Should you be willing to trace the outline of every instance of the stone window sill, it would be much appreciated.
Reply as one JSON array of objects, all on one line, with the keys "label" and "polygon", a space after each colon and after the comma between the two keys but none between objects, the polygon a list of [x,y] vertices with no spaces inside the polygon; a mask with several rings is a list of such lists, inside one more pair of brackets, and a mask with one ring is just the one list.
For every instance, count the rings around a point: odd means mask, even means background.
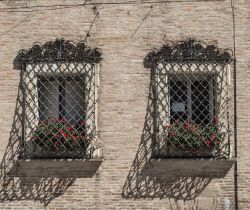
[{"label": "stone window sill", "polygon": [[221,178],[225,177],[228,172],[232,166],[236,162],[236,158],[222,159],[203,159],[152,159],[146,164],[142,170],[142,175],[155,177],[160,178],[177,176],[180,177],[194,177]]},{"label": "stone window sill", "polygon": [[63,178],[88,178],[92,177],[96,172],[102,163],[104,159],[102,158],[95,158],[93,159],[87,159],[89,160],[83,159],[32,159],[18,160],[13,166],[8,175],[16,177],[33,177],[50,178],[54,177]]}]

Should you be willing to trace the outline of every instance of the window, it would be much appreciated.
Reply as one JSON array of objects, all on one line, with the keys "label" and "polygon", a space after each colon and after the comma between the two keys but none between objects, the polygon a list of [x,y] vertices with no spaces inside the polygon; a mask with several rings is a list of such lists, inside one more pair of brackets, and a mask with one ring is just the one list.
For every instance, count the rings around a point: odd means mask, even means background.
[{"label": "window", "polygon": [[80,122],[85,120],[85,116],[86,103],[84,91],[84,75],[80,76],[76,76],[56,77],[38,77],[38,83],[37,81],[38,88],[38,92],[39,120],[45,120],[50,118],[54,118],[65,119],[71,124],[75,123],[79,124]]},{"label": "window", "polygon": [[101,59],[101,53],[96,49],[87,48],[84,43],[80,42],[77,44],[61,39],[54,42],[49,42],[42,46],[36,43],[32,48],[27,51],[21,51],[17,57],[17,63],[22,70],[23,104],[23,112],[22,135],[23,145],[22,158],[91,158],[96,147],[96,101],[97,99],[96,88],[98,77],[98,63]]},{"label": "window", "polygon": [[189,76],[185,78],[170,78],[169,84],[170,110],[171,122],[172,122],[178,119],[187,120],[194,122],[198,124],[207,124],[213,120],[215,116],[215,111],[214,107],[216,102],[214,96],[215,93],[214,80],[213,76],[206,76],[200,75],[200,78]]},{"label": "window", "polygon": [[230,64],[231,59],[230,52],[218,49],[213,45],[206,45],[204,42],[200,42],[189,38],[188,40],[174,44],[169,42],[160,49],[150,53],[146,59],[147,63],[153,62],[153,67],[154,111],[154,133],[153,146],[154,144],[153,156],[158,158],[195,157],[224,158],[230,156],[230,117],[229,113],[230,101],[230,93],[229,95],[231,77]]},{"label": "window", "polygon": [[58,63],[41,63],[39,64],[28,64],[24,73],[23,77],[25,89],[25,132],[24,136],[25,140],[26,155],[36,158],[50,157],[59,158],[80,158],[88,155],[87,151],[94,140],[96,131],[95,126],[96,118],[95,111],[96,107],[95,76],[95,65],[80,63],[70,63],[66,64]]}]

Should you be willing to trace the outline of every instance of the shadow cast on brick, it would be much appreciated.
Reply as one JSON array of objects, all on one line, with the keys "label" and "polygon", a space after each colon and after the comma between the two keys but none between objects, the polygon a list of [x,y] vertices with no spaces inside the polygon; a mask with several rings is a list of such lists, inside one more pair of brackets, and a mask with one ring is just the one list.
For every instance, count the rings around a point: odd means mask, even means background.
[{"label": "shadow cast on brick", "polygon": [[[122,197],[125,199],[139,199],[143,198],[145,199],[150,198],[148,199],[161,198],[159,199],[168,198],[172,198],[176,200],[191,200],[196,198],[206,187],[211,181],[214,177],[187,176],[178,176],[178,172],[173,175],[168,175],[168,171],[164,171],[166,176],[159,177],[151,175],[143,174],[143,170],[147,164],[150,164],[152,153],[153,148],[152,143],[154,132],[154,105],[153,74],[151,74],[147,107],[143,131],[142,132],[141,141],[138,149],[122,190]],[[144,66],[147,68],[153,65],[148,61],[147,57],[151,55],[150,53],[144,60]]]},{"label": "shadow cast on brick", "polygon": [[20,85],[19,85],[17,97],[14,117],[9,139],[8,144],[1,163],[1,171],[0,178],[1,182],[0,197],[0,202],[5,202],[25,200],[34,200],[39,201],[46,206],[55,198],[63,194],[74,182],[77,179],[73,177],[41,177],[33,175],[32,177],[28,176],[23,176],[17,177],[10,173],[18,162],[22,146],[21,136],[22,130],[22,105],[23,93]]}]

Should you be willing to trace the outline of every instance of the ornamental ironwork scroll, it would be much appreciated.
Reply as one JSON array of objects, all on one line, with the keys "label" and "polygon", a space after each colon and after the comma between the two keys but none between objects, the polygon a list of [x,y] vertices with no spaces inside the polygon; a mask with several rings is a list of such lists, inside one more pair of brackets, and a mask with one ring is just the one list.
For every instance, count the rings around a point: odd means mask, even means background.
[{"label": "ornamental ironwork scroll", "polygon": [[28,50],[21,50],[14,61],[14,67],[21,70],[21,77],[24,99],[23,110],[22,119],[23,117],[22,128],[22,140],[23,144],[21,158],[87,158],[91,158],[97,154],[96,133],[96,104],[97,96],[96,91],[97,69],[97,65],[101,60],[101,51],[96,48],[93,49],[87,46],[82,41],[76,44],[70,41],[66,41],[63,39],[58,39],[53,42],[48,42],[43,45],[36,43]]},{"label": "ornamental ironwork scroll", "polygon": [[232,60],[232,52],[229,50],[223,50],[214,45],[208,45],[203,42],[192,39],[187,40],[176,43],[169,42],[158,50],[153,50],[145,59],[144,63],[151,67],[154,81],[155,118],[154,125],[154,152],[153,156],[157,158],[188,158],[192,157],[215,158],[228,158],[230,155],[230,137],[232,132],[231,125],[232,106],[231,93],[232,88],[230,64]]}]

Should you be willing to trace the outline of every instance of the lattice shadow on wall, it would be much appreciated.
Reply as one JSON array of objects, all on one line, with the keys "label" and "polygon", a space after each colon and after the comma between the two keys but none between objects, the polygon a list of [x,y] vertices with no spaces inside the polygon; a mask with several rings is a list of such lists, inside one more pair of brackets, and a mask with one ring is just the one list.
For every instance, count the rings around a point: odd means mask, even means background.
[{"label": "lattice shadow on wall", "polygon": [[[81,172],[87,172],[87,177],[91,177],[96,171],[103,160],[98,160],[94,162],[88,159],[94,159],[94,154],[93,150],[96,140],[95,138],[90,143],[88,136],[95,137],[95,109],[94,73],[93,68],[84,68],[84,66],[92,67],[101,61],[101,53],[99,49],[86,46],[82,41],[76,43],[62,39],[56,39],[55,41],[51,41],[44,44],[36,43],[28,50],[23,49],[19,51],[13,62],[14,69],[21,70],[20,79],[13,122],[7,147],[1,163],[1,171],[0,178],[1,182],[0,197],[0,202],[26,200],[37,200],[46,205],[55,198],[63,194],[74,182],[78,178],[80,172],[81,178],[86,176]],[[39,132],[42,136],[35,134],[48,125],[53,125],[52,128],[59,128],[60,133],[56,132],[50,127],[44,132]],[[32,161],[32,158],[44,161],[47,157],[50,160],[56,159],[52,164],[47,162],[40,163],[36,161]],[[52,112],[53,108],[61,108],[62,112]],[[59,84],[56,88],[52,88],[54,83]],[[75,120],[82,125],[77,127]],[[74,161],[68,161],[68,158],[74,158]],[[78,144],[76,150],[73,144],[78,143]],[[78,113],[74,113],[77,106],[78,108]],[[65,136],[66,143],[61,141]],[[72,101],[78,103],[72,105]],[[78,164],[83,164],[80,168]],[[90,166],[90,171],[86,166]],[[65,173],[65,169],[70,173]],[[81,124],[80,121],[86,120]],[[26,166],[27,171],[23,170]],[[85,141],[82,145],[79,143]],[[67,119],[68,115],[72,116]],[[73,169],[68,166],[72,165]],[[96,151],[100,151],[95,147]],[[85,117],[80,118],[80,115]],[[68,110],[66,107],[68,103]]]},{"label": "lattice shadow on wall", "polygon": [[[165,45],[159,50],[155,50],[149,53],[144,60],[144,68],[151,68],[150,85],[144,126],[138,150],[122,190],[122,196],[127,199],[150,198],[172,198],[175,200],[191,200],[196,198],[206,187],[214,177],[224,177],[234,162],[226,159],[230,156],[229,139],[225,138],[224,142],[214,150],[210,150],[206,155],[202,149],[202,153],[192,153],[192,148],[184,151],[180,151],[179,146],[184,146],[189,147],[190,142],[185,137],[184,142],[179,141],[181,134],[177,139],[178,147],[174,147],[175,152],[163,150],[162,142],[169,138],[159,138],[159,134],[165,133],[163,127],[167,125],[172,127],[176,122],[175,116],[170,113],[173,104],[166,98],[171,97],[169,89],[169,74],[166,78],[167,74],[171,73],[181,81],[181,74],[185,76],[194,74],[197,79],[193,64],[198,63],[208,63],[211,61],[223,62],[229,64],[231,60],[230,51],[220,49],[213,45],[209,45],[192,39],[187,40],[176,44],[170,42]],[[183,165],[175,166],[174,170],[169,168],[158,168],[151,167],[151,160],[162,160],[165,158],[160,167],[169,160],[175,163],[173,158],[179,158],[179,160],[184,160],[190,163],[190,160],[198,158],[197,164],[188,169],[190,173],[185,173],[182,169]],[[210,113],[216,113],[217,110],[209,112],[210,114],[199,122],[197,120],[198,117],[185,119],[181,119],[182,115],[177,116],[183,127],[192,128],[188,123],[186,127],[185,121],[187,121],[207,127],[206,119],[209,119],[209,123],[212,122],[213,118],[218,115]],[[219,165],[220,158],[222,162],[223,167],[214,168],[213,162],[206,159],[205,162],[212,162],[212,169],[215,169],[217,174],[209,174],[200,167],[199,161],[203,161],[203,157],[208,158],[214,158],[215,164]],[[225,118],[227,124],[229,119],[221,115],[221,113],[228,115],[228,100],[225,100],[226,107],[221,111],[219,116],[221,120]],[[170,63],[170,66],[161,69],[160,73],[155,71],[160,63]],[[188,109],[177,102],[175,110],[180,110],[186,113]],[[209,68],[198,69],[200,75],[205,76],[209,70]],[[223,76],[219,83],[224,85],[231,77]],[[154,173],[148,174],[144,172],[145,166],[149,166]],[[196,169],[196,166],[202,170],[197,173],[193,173],[193,169]],[[213,155],[212,151],[223,151],[218,155]],[[178,87],[172,89],[177,92],[180,85],[173,84]],[[223,86],[223,95],[228,90]],[[185,95],[183,89],[180,95]],[[192,95],[185,97],[190,99]],[[178,62],[183,63],[178,66]],[[215,96],[209,97],[217,99]],[[164,172],[159,175],[159,171]],[[210,209],[215,208],[210,205]],[[172,148],[168,146],[167,150]],[[205,148],[210,146],[206,144]],[[218,68],[213,66],[212,69]],[[162,70],[167,70],[167,72],[161,71]],[[192,146],[196,145],[196,141]],[[187,136],[190,134],[186,132]],[[177,64],[177,70],[175,64]],[[220,100],[219,103],[224,100]],[[184,158],[190,158],[185,160]]]},{"label": "lattice shadow on wall", "polygon": [[64,193],[74,182],[76,178],[58,178],[24,177],[14,177],[9,175],[9,171],[11,170],[13,166],[18,160],[21,151],[22,143],[21,138],[21,134],[22,110],[22,106],[23,94],[21,88],[19,88],[16,103],[15,113],[13,118],[13,122],[7,147],[3,156],[1,164],[1,172],[0,177],[1,181],[0,198],[0,202],[5,202],[25,200],[35,200],[39,201],[45,205],[45,206],[49,204],[54,198],[58,197]]},{"label": "lattice shadow on wall", "polygon": [[151,80],[149,90],[148,102],[146,112],[144,127],[142,133],[140,145],[128,175],[122,191],[122,197],[128,199],[151,198],[158,198],[162,199],[165,198],[169,198],[187,200],[193,199],[197,197],[205,188],[210,182],[213,178],[191,177],[169,177],[163,180],[155,177],[148,176],[144,176],[140,173],[145,164],[150,160],[152,153],[153,124],[154,111],[153,88],[153,78],[151,74]]}]

